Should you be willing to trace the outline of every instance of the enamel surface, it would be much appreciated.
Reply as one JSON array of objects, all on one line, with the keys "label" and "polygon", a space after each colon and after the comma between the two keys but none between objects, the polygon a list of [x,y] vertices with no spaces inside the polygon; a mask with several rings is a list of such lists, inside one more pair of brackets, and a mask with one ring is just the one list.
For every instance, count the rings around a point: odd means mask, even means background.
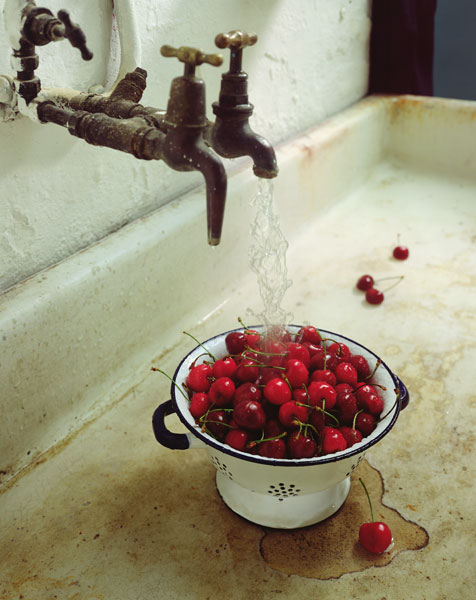
[{"label": "enamel surface", "polygon": [[[290,243],[287,268],[294,283],[283,301],[297,323],[309,323],[348,336],[376,352],[408,387],[412,399],[389,434],[365,456],[384,478],[384,502],[428,532],[429,538],[417,551],[399,551],[392,560],[360,558],[327,570],[343,575],[326,581],[298,564],[290,576],[285,570],[289,548],[285,534],[279,532],[272,562],[262,550],[263,529],[238,517],[223,504],[215,488],[215,470],[203,450],[173,451],[158,446],[151,431],[151,415],[158,404],[169,398],[169,381],[149,369],[154,364],[170,374],[195,344],[180,332],[186,330],[202,340],[237,326],[238,315],[248,322],[246,308],[261,310],[255,278],[247,269],[248,228],[253,214],[248,202],[258,189],[247,169],[231,177],[223,244],[214,250],[206,246],[203,190],[185,196],[3,295],[0,312],[2,405],[0,452],[2,459],[0,598],[120,598],[124,600],[159,596],[172,599],[340,597],[373,599],[470,598],[476,582],[470,559],[474,542],[476,462],[474,458],[476,406],[474,387],[475,325],[476,103],[403,97],[367,99],[277,149],[281,171],[274,187],[283,230]],[[354,284],[365,272],[377,278],[404,274],[403,282],[385,294],[382,306],[368,306]],[[369,515],[360,515],[336,544],[354,547],[359,525]],[[397,261],[390,257],[398,235],[411,252],[407,261]],[[316,540],[314,562],[331,560]],[[166,421],[173,431],[184,430],[176,417]],[[329,522],[342,518],[341,510]]]}]

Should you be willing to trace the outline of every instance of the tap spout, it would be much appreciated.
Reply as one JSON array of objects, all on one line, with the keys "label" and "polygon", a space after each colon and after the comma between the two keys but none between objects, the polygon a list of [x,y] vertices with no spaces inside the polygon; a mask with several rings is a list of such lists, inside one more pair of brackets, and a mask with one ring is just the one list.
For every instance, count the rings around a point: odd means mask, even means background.
[{"label": "tap spout", "polygon": [[208,243],[213,246],[220,244],[225,209],[227,185],[227,179],[224,167],[220,159],[214,151],[208,147],[204,141],[201,128],[175,127],[166,135],[163,153],[163,160],[172,168],[179,171],[197,170],[203,174],[206,185],[207,219]]},{"label": "tap spout", "polygon": [[211,142],[212,146],[220,156],[228,158],[235,158],[243,156],[250,156],[253,161],[253,171],[256,176],[262,178],[273,178],[277,176],[278,169],[275,151],[268,140],[253,131],[249,124],[249,120],[252,110],[245,106],[246,110],[238,106],[228,110],[214,105],[214,111],[217,116],[211,134]]}]

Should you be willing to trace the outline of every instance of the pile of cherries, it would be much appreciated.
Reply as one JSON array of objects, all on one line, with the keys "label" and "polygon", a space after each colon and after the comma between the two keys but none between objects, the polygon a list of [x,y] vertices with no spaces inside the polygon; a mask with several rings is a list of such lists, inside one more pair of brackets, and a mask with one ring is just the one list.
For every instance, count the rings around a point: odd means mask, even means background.
[{"label": "pile of cherries", "polygon": [[236,450],[278,459],[296,459],[316,457],[344,450],[359,442],[374,430],[385,405],[379,391],[386,388],[371,382],[378,363],[372,372],[364,356],[351,353],[346,344],[323,338],[314,326],[304,326],[294,335],[285,328],[276,327],[262,335],[255,330],[247,329],[230,332],[225,339],[228,355],[216,358],[204,347],[205,361],[192,363],[184,385],[190,403],[189,409],[197,424],[205,432]]}]

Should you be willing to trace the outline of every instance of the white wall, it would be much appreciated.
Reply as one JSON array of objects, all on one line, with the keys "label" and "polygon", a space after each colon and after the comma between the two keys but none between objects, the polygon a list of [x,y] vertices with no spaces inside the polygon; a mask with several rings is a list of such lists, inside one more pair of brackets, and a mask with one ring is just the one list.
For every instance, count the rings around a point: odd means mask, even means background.
[{"label": "white wall", "polygon": [[[258,43],[245,51],[243,68],[249,73],[249,94],[256,111],[252,121],[253,128],[276,144],[356,101],[366,93],[368,72],[369,0],[202,0],[135,0],[143,52],[142,67],[149,71],[148,86],[143,99],[144,104],[165,109],[171,79],[183,71],[177,60],[160,57],[161,44],[198,46],[208,53],[214,51],[214,38],[217,33],[239,28],[259,33]],[[89,146],[55,125],[40,125],[24,119],[0,124],[0,292],[89,245],[132,220],[149,213],[191,187],[202,183],[201,174],[174,172],[160,162],[142,162],[118,152]],[[89,63],[82,62],[77,51],[62,42],[38,49],[41,65],[38,71],[44,86],[72,87],[85,92],[92,85],[112,80],[117,66],[117,37],[113,34],[112,0],[45,0],[37,3],[56,12],[59,8],[69,9],[73,20],[82,25],[95,58]],[[200,72],[207,84],[208,105],[218,97],[220,73],[225,69],[203,65]],[[0,74],[12,74],[9,57],[10,53],[3,26],[0,22]],[[205,224],[202,240],[206,243]]]}]

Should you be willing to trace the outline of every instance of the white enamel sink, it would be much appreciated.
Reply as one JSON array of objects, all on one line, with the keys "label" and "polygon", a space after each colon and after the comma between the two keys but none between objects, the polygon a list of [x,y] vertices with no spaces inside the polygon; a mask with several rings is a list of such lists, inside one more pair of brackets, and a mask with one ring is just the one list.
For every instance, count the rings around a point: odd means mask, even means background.
[{"label": "white enamel sink", "polygon": [[[205,197],[203,188],[120,230],[98,244],[14,288],[0,298],[0,382],[0,472],[4,493],[0,495],[0,513],[5,519],[0,570],[0,594],[11,597],[45,598],[41,580],[94,586],[98,597],[137,598],[136,589],[156,590],[158,584],[180,585],[173,573],[198,572],[175,547],[176,535],[186,535],[193,549],[193,534],[161,526],[161,544],[132,560],[112,526],[120,515],[129,515],[127,539],[148,540],[149,512],[166,488],[175,506],[183,505],[183,498],[172,495],[186,493],[192,503],[204,481],[213,481],[213,471],[196,449],[186,459],[155,444],[150,423],[156,405],[168,399],[169,381],[150,371],[152,363],[171,373],[194,343],[180,332],[186,330],[202,340],[237,326],[238,315],[247,320],[246,309],[262,310],[256,280],[248,266],[249,227],[254,214],[249,204],[258,189],[248,164],[240,163],[230,182],[222,245],[214,249],[206,245]],[[413,553],[402,553],[385,572],[387,597],[420,597],[422,572],[442,596],[452,596],[460,583],[475,588],[465,569],[475,515],[474,431],[476,424],[474,381],[476,298],[475,287],[476,185],[476,103],[406,96],[370,97],[277,148],[280,173],[273,188],[283,231],[289,242],[288,271],[294,282],[283,302],[298,324],[306,322],[353,338],[380,355],[409,388],[412,400],[393,430],[369,457],[385,477],[386,501],[429,530],[431,545],[418,555],[418,574]],[[354,286],[358,277],[367,272],[378,278],[404,274],[403,282],[387,293],[383,305],[369,306]],[[315,595],[312,580],[286,579],[290,595]],[[336,595],[347,598],[359,575],[332,581]],[[402,263],[390,257],[398,236],[410,249],[410,258]],[[91,537],[79,557],[67,524]],[[283,584],[276,572],[267,571],[269,594]],[[28,548],[27,578],[15,574],[22,562],[21,548]],[[211,482],[208,511],[218,510],[216,492]],[[223,580],[218,562],[210,562],[214,582]],[[452,573],[440,568],[443,560],[451,561]],[[102,540],[102,552],[92,549],[96,539]],[[144,489],[145,482],[157,479],[155,487]],[[146,497],[152,488],[158,499]],[[178,591],[169,598],[185,597]]]}]

